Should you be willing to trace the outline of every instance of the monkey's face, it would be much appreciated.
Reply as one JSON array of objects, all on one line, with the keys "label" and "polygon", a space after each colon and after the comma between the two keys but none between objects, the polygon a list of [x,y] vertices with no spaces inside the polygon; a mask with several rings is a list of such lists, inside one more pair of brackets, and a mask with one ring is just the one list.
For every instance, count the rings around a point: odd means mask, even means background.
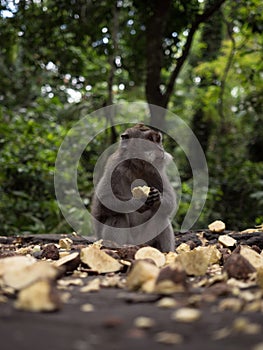
[{"label": "monkey's face", "polygon": [[162,143],[162,134],[158,131],[151,129],[141,123],[135,126],[126,130],[121,136],[121,149],[126,155],[129,154],[131,158],[142,158],[151,163],[153,163],[156,161],[162,162],[165,158],[165,154]]}]

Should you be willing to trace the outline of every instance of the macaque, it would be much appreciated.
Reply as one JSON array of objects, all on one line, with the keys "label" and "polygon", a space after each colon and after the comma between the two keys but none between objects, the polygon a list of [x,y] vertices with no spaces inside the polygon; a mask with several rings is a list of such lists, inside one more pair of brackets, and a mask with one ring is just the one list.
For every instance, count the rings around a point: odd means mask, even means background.
[{"label": "macaque", "polygon": [[[95,232],[98,238],[115,242],[120,245],[125,244],[148,244],[164,252],[174,251],[174,235],[170,221],[170,217],[176,205],[176,201],[175,194],[166,174],[166,165],[172,160],[172,156],[164,150],[162,143],[162,136],[160,132],[152,129],[142,124],[138,124],[126,130],[121,136],[119,147],[109,158],[106,164],[103,175],[95,189],[95,193],[93,199],[91,212],[94,219],[93,224]],[[136,186],[148,186],[149,190],[144,199],[133,198],[132,191]]]}]

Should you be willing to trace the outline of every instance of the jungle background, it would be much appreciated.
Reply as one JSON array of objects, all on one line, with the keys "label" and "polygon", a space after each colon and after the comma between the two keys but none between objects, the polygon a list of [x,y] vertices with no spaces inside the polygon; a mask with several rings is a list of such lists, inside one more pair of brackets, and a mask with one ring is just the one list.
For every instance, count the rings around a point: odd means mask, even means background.
[{"label": "jungle background", "polygon": [[[262,55],[263,5],[260,0],[144,0],[100,0],[26,0],[1,1],[0,12],[0,219],[1,235],[32,233],[62,233],[73,231],[63,217],[57,204],[54,189],[54,174],[57,151],[68,131],[78,120],[99,108],[119,102],[145,101],[168,109],[184,120],[193,130],[204,150],[209,168],[209,191],[205,206],[194,228],[205,228],[212,220],[221,219],[226,223],[228,229],[242,229],[263,223],[263,178]],[[98,155],[108,146],[118,138],[118,128],[110,128],[103,133],[84,151],[79,168],[78,186],[85,205],[89,207],[93,191],[92,174]],[[182,196],[180,205],[173,227],[178,229],[187,211],[192,193],[192,177],[185,159],[177,145],[172,144],[167,140],[164,147],[176,158],[182,183]],[[166,116],[152,113],[150,118],[161,127],[167,122]],[[109,122],[106,117],[91,121],[105,130]],[[83,234],[91,233],[86,229]]]}]

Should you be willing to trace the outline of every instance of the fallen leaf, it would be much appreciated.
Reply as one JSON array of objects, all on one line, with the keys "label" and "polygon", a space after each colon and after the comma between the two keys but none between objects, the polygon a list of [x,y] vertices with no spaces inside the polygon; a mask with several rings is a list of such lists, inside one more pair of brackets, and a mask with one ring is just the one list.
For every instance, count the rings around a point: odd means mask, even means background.
[{"label": "fallen leaf", "polygon": [[140,317],[135,318],[134,322],[134,326],[138,328],[145,328],[143,329],[151,328],[156,324],[155,320],[151,318],[143,316],[138,316]]},{"label": "fallen leaf", "polygon": [[81,249],[80,258],[83,263],[87,264],[90,268],[99,273],[105,273],[119,271],[122,267],[124,265],[122,265],[115,259],[110,256],[99,248],[97,245],[94,244],[85,248]]},{"label": "fallen leaf", "polygon": [[200,319],[201,315],[201,311],[197,309],[192,308],[188,308],[184,307],[186,308],[181,308],[173,312],[171,318],[176,321],[185,323],[189,323],[194,322]]},{"label": "fallen leaf", "polygon": [[34,312],[45,311],[54,311],[58,310],[61,306],[61,301],[57,292],[50,280],[39,280],[25,288],[19,292],[17,301],[15,303],[15,308]]},{"label": "fallen leaf", "polygon": [[96,278],[92,280],[86,285],[81,288],[80,291],[84,293],[97,291],[100,290],[100,279],[98,278]]},{"label": "fallen leaf", "polygon": [[48,279],[55,280],[61,271],[56,267],[50,263],[46,261],[41,261],[30,265],[15,269],[13,268],[5,272],[3,276],[3,280],[6,285],[15,289],[19,290],[41,279]]},{"label": "fallen leaf", "polygon": [[157,303],[156,305],[161,308],[173,308],[177,306],[178,306],[178,302],[173,298],[167,297],[163,297],[165,298],[160,299]]},{"label": "fallen leaf", "polygon": [[59,247],[62,249],[71,250],[71,245],[72,247],[73,242],[70,238],[66,237],[67,238],[61,238],[59,241]]},{"label": "fallen leaf", "polygon": [[225,247],[232,247],[238,242],[235,239],[227,235],[220,235],[218,239],[218,242],[222,244]]},{"label": "fallen leaf", "polygon": [[36,263],[36,259],[30,256],[12,256],[10,257],[5,257],[1,259],[0,260],[0,278],[4,274],[11,270],[16,270],[21,269],[27,266],[29,266],[35,263]]},{"label": "fallen leaf", "polygon": [[155,285],[155,292],[162,294],[172,294],[176,292],[182,292],[186,290],[187,288],[187,276],[181,264],[178,263],[173,265],[167,266],[160,270],[160,271],[156,280]]},{"label": "fallen leaf", "polygon": [[240,248],[240,255],[241,255],[246,258],[255,269],[259,269],[258,268],[263,266],[263,257],[250,247],[245,245],[241,245]]},{"label": "fallen leaf", "polygon": [[201,249],[195,248],[189,252],[185,252],[181,253],[178,257],[178,261],[182,264],[183,269],[185,270],[188,275],[200,276],[205,274],[209,265],[212,252],[209,248],[210,247],[198,247]]},{"label": "fallen leaf", "polygon": [[88,303],[81,305],[80,310],[84,312],[90,312],[94,311],[94,306],[91,304]]},{"label": "fallen leaf", "polygon": [[157,249],[149,246],[145,247],[143,247],[138,250],[135,254],[135,260],[144,259],[149,259],[153,260],[156,265],[156,266],[161,267],[165,264],[166,258],[165,260],[165,255]]},{"label": "fallen leaf", "polygon": [[238,312],[241,311],[244,304],[243,301],[237,298],[227,298],[223,300],[219,303],[218,309],[221,311],[230,310],[234,312]]},{"label": "fallen leaf", "polygon": [[158,277],[159,270],[157,266],[147,261],[143,260],[137,260],[133,265],[130,272],[128,274],[126,283],[128,288],[132,290],[136,290],[141,288],[144,283],[150,280],[154,280]]},{"label": "fallen leaf", "polygon": [[216,233],[224,231],[226,227],[224,222],[220,221],[221,220],[217,220],[208,225],[208,229],[213,232],[217,232]]},{"label": "fallen leaf", "polygon": [[183,342],[183,338],[180,334],[176,333],[168,332],[160,332],[156,334],[155,339],[157,342],[165,344],[180,344]]}]

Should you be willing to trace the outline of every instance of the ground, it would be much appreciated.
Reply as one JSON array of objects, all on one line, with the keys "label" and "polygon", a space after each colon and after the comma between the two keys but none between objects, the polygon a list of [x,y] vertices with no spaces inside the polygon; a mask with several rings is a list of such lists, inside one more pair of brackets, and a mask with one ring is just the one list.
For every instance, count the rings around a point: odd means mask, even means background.
[{"label": "ground", "polygon": [[[71,350],[112,349],[144,349],[159,350],[172,348],[188,350],[243,349],[263,350],[263,320],[262,293],[253,276],[243,279],[234,279],[229,283],[230,277],[210,283],[206,282],[211,278],[207,272],[205,276],[187,276],[188,289],[167,295],[129,290],[124,286],[114,287],[100,287],[95,291],[83,293],[81,288],[97,278],[103,283],[107,277],[112,278],[118,277],[121,282],[130,271],[124,271],[107,274],[98,274],[90,269],[83,267],[81,271],[69,272],[60,276],[57,282],[58,293],[65,296],[62,307],[52,312],[32,312],[25,310],[19,310],[14,307],[17,297],[17,291],[11,292],[1,283],[0,323],[1,349],[5,350],[42,349]],[[58,243],[60,236],[35,235],[20,238],[14,237],[1,237],[0,261],[8,255],[13,255],[23,248],[40,245],[41,249],[47,244]],[[220,234],[214,234],[208,231],[199,231],[176,235],[176,247],[185,242],[193,249],[200,245],[216,245]],[[250,246],[260,255],[263,242],[263,232],[243,233],[226,233],[235,238],[237,242],[234,247],[227,248],[229,254],[240,254],[233,252],[239,245]],[[172,316],[175,311],[185,307],[200,310],[200,317],[196,320],[185,322],[174,320]],[[80,250],[91,242],[81,238],[71,237],[73,241],[72,251]],[[165,308],[158,306],[158,302],[166,296],[176,302],[176,306]],[[136,325],[136,317],[148,317],[152,323],[146,327]],[[83,304],[91,304],[93,308],[90,312],[82,311]],[[200,232],[205,241],[200,242]],[[224,263],[222,259],[219,265],[223,268]],[[81,281],[74,284],[73,280]],[[221,249],[226,254],[226,248]],[[119,254],[115,248],[114,254]],[[237,299],[237,306],[233,305]],[[229,303],[223,304],[226,299]]]}]

